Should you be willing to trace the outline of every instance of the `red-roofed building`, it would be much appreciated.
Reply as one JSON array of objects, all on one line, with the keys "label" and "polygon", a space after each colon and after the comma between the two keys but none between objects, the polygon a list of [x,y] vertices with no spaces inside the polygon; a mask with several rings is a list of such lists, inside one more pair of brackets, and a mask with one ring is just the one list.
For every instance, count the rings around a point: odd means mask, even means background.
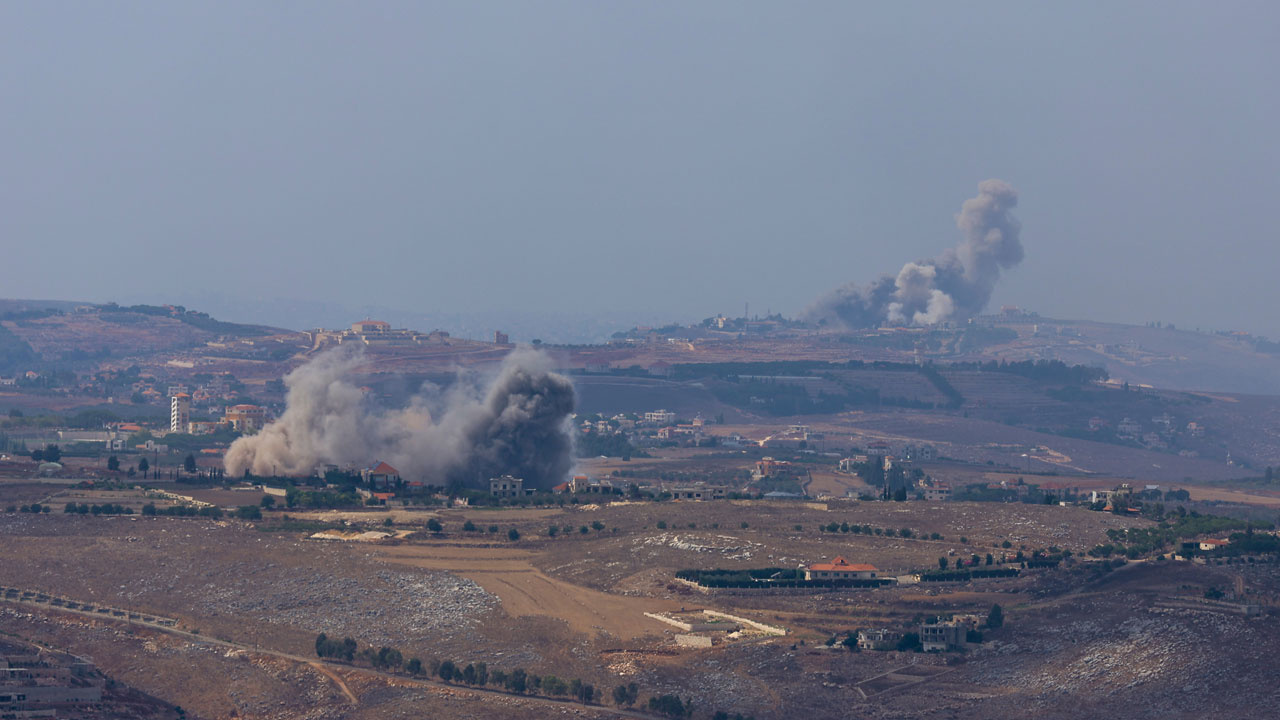
[{"label": "red-roofed building", "polygon": [[850,563],[841,556],[837,556],[831,563],[819,563],[808,566],[805,570],[805,580],[836,579],[873,579],[877,577],[878,570],[875,566],[868,564],[856,564]]},{"label": "red-roofed building", "polygon": [[385,462],[380,461],[374,467],[361,471],[362,479],[373,487],[389,487],[395,484],[399,479],[399,471]]},{"label": "red-roofed building", "polygon": [[1202,551],[1212,551],[1226,546],[1230,544],[1230,541],[1226,539],[1211,538],[1207,539],[1199,540],[1199,549]]}]

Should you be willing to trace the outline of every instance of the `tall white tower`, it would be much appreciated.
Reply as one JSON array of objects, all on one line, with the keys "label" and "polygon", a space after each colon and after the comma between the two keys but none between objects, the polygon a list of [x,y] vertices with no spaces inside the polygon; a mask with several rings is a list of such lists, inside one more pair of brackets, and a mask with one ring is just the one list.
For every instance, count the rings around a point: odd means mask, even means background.
[{"label": "tall white tower", "polygon": [[171,415],[170,432],[185,433],[189,432],[190,418],[190,396],[186,393],[179,393],[171,397]]}]

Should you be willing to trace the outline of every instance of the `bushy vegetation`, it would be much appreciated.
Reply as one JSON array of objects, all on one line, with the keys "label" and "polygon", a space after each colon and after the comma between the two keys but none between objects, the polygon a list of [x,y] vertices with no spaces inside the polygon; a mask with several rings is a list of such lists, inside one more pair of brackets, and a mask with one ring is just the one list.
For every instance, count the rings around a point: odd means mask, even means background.
[{"label": "bushy vegetation", "polygon": [[360,496],[352,489],[338,492],[319,490],[304,490],[296,488],[289,488],[286,492],[286,505],[290,508],[298,507],[305,508],[337,508],[357,506],[361,505]]},{"label": "bushy vegetation", "polygon": [[109,503],[101,505],[96,504],[92,505],[81,503],[67,503],[64,508],[64,513],[85,515],[89,514],[96,515],[130,515],[134,514],[133,509],[122,505]]},{"label": "bushy vegetation", "polygon": [[623,458],[640,457],[649,457],[648,453],[638,449],[630,442],[624,434],[602,434],[594,433],[577,433],[575,447],[578,458],[585,458],[603,456]]},{"label": "bushy vegetation", "polygon": [[820,532],[833,533],[848,533],[870,535],[880,535],[888,537],[895,537],[940,540],[944,539],[942,535],[935,533],[929,535],[910,528],[882,528],[869,525],[863,525],[832,521],[826,524],[818,526]]},{"label": "bushy vegetation", "polygon": [[803,570],[779,567],[738,570],[715,569],[707,570],[689,569],[677,571],[675,577],[709,588],[872,588],[890,584],[891,580],[878,578],[872,579],[822,579],[806,580]]},{"label": "bushy vegetation", "polygon": [[1202,515],[1193,511],[1184,515],[1175,515],[1153,526],[1123,530],[1111,529],[1106,532],[1111,542],[1098,545],[1088,551],[1088,555],[1095,557],[1109,557],[1113,555],[1124,555],[1131,559],[1169,549],[1186,539],[1204,535],[1219,534],[1232,530],[1243,529],[1249,525],[1248,521],[1214,515]]},{"label": "bushy vegetation", "polygon": [[975,567],[949,570],[942,570],[920,573],[920,582],[961,582],[973,579],[979,579],[1017,576],[1021,571],[1017,568],[1012,567],[988,568],[982,568]]}]

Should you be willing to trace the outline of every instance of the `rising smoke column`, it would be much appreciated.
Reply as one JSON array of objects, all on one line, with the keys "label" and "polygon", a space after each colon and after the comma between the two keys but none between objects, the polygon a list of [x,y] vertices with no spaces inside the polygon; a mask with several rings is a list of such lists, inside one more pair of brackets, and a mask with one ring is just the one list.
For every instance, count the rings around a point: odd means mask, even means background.
[{"label": "rising smoke column", "polygon": [[229,449],[224,462],[228,474],[239,475],[247,470],[257,475],[310,475],[318,465],[362,466],[380,458],[392,464],[406,477],[427,479],[437,484],[479,486],[491,477],[507,473],[523,478],[529,487],[549,488],[565,479],[572,463],[572,443],[567,420],[577,401],[570,380],[552,371],[548,356],[534,351],[511,352],[487,387],[462,384],[448,394],[438,418],[432,416],[426,397],[416,397],[405,409],[380,411],[367,402],[362,391],[347,379],[361,359],[358,353],[336,350],[321,355],[284,377],[288,390],[285,413],[259,433],[236,440]]},{"label": "rising smoke column", "polygon": [[1009,212],[1017,203],[1017,191],[1004,181],[992,179],[980,183],[978,196],[965,201],[955,221],[964,238],[959,245],[933,258],[906,263],[896,277],[884,275],[865,288],[850,283],[822,298],[804,313],[812,321],[833,321],[851,328],[870,327],[882,324],[907,325],[925,325],[974,317],[985,308],[1002,271],[1017,265],[1023,259],[1023,249],[1019,240],[1020,224]]}]

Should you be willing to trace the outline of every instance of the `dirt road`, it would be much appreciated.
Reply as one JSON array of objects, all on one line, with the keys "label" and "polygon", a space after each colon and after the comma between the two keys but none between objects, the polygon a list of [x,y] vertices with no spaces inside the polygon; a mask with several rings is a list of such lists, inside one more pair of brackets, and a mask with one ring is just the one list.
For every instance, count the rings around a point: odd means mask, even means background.
[{"label": "dirt road", "polygon": [[651,720],[652,716],[635,711],[598,705],[584,705],[573,700],[521,694],[493,688],[459,685],[331,662],[229,640],[212,638],[177,628],[163,627],[147,622],[54,606],[33,600],[0,598],[0,602],[17,604],[49,614],[72,614],[91,618],[104,622],[127,624],[166,634],[181,637],[195,643],[231,649],[248,654],[262,655],[307,665],[314,668],[337,686],[353,705],[359,705],[359,700],[341,676],[341,672],[366,674],[394,681],[399,684],[407,684],[436,689],[454,695],[471,695],[482,701],[487,696],[517,698],[543,707],[570,708],[592,711],[607,715]]}]

